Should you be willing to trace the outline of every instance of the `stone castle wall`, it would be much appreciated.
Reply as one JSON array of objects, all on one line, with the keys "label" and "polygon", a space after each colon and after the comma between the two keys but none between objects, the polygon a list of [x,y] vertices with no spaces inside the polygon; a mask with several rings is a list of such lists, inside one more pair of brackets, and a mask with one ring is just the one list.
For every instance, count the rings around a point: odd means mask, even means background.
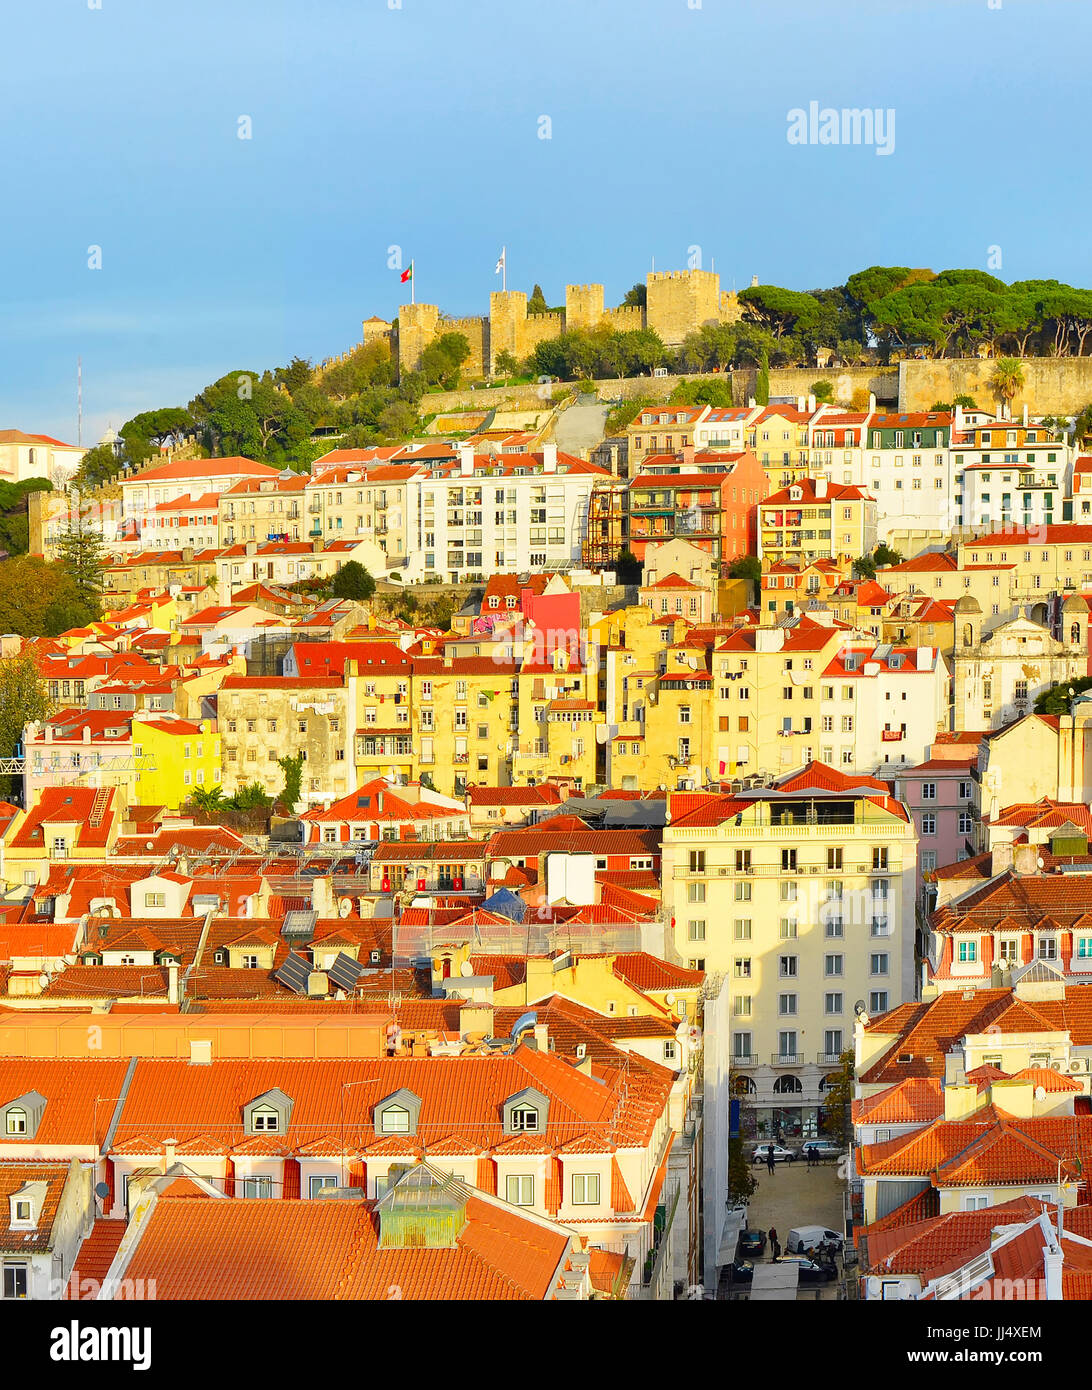
[{"label": "stone castle wall", "polygon": [[[981,409],[996,409],[997,396],[990,384],[996,363],[989,359],[965,359],[905,360],[899,363],[899,409],[903,411],[923,411],[938,400],[951,401],[956,394],[969,394]],[[1019,416],[1026,402],[1031,414],[1077,414],[1092,400],[1092,357],[1021,358],[1024,384],[1011,402],[1012,415]]]},{"label": "stone castle wall", "polygon": [[668,346],[679,346],[689,333],[710,322],[733,322],[741,316],[735,293],[721,292],[719,276],[713,271],[689,270],[651,273],[646,278],[647,307],[631,306],[605,307],[603,284],[566,285],[565,312],[534,315],[527,314],[527,295],[520,291],[493,291],[488,319],[445,319],[437,306],[417,304],[400,307],[397,352],[400,373],[414,370],[426,345],[445,331],[465,331],[471,344],[471,357],[463,370],[468,377],[489,375],[495,368],[496,357],[505,349],[521,361],[530,355],[538,344],[577,329],[590,330],[604,324],[621,332],[648,327],[654,329]]}]

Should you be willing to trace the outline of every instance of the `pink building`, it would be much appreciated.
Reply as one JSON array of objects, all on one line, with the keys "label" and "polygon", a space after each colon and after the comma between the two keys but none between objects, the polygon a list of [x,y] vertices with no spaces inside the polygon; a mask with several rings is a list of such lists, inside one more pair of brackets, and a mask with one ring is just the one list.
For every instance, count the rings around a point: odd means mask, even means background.
[{"label": "pink building", "polygon": [[968,858],[975,853],[976,783],[973,773],[977,758],[974,747],[960,747],[960,757],[937,756],[937,748],[930,750],[930,757],[920,764],[900,770],[893,780],[893,795],[909,807],[918,836],[919,906],[924,911],[931,910],[935,896],[932,875],[937,868]]}]

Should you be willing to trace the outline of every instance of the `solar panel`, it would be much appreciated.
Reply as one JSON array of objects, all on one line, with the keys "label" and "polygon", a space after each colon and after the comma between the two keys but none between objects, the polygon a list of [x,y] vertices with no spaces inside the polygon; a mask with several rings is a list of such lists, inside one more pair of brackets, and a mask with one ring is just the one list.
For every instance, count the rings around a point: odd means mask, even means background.
[{"label": "solar panel", "polygon": [[293,909],[286,913],[282,926],[282,936],[286,939],[290,939],[308,942],[312,939],[317,918],[317,912],[313,910],[305,910]]},{"label": "solar panel", "polygon": [[362,964],[344,952],[340,952],[327,970],[330,979],[339,987],[346,990],[354,989],[364,968]]},{"label": "solar panel", "polygon": [[290,952],[283,965],[275,973],[274,977],[279,982],[297,994],[306,994],[311,970],[310,963],[302,956],[295,952]]}]

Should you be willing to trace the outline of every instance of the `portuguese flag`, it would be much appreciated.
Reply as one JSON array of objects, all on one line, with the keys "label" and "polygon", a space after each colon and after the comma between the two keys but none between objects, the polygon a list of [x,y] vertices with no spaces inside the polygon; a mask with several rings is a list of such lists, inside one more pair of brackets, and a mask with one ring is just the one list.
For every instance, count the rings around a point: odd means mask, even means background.
[{"label": "portuguese flag", "polygon": [[413,277],[413,264],[412,261],[408,269],[402,272],[400,279],[402,284],[411,281]]}]

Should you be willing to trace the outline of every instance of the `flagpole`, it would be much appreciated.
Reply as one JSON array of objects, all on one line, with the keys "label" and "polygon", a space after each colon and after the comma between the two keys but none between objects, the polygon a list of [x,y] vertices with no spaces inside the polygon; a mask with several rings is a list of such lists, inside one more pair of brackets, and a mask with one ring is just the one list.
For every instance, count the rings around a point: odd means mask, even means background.
[{"label": "flagpole", "polygon": [[506,292],[506,246],[502,248],[502,292]]},{"label": "flagpole", "polygon": [[410,278],[411,288],[411,304],[415,304],[415,261],[411,258],[411,274]]}]

